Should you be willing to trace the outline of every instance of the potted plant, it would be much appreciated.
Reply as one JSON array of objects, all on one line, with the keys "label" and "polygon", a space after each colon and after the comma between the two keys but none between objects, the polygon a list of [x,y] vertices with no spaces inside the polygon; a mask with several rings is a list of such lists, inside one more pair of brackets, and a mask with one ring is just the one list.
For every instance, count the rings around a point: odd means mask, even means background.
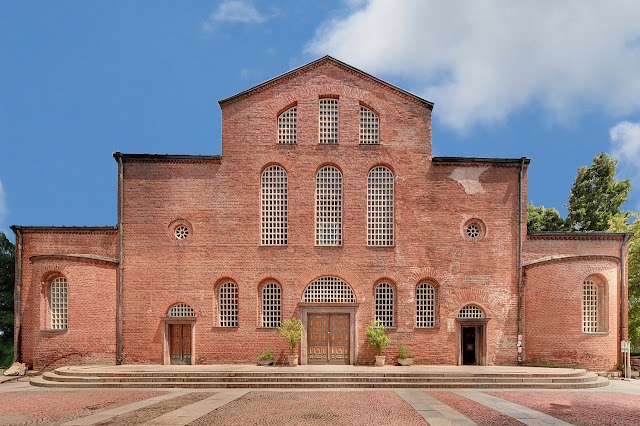
[{"label": "potted plant", "polygon": [[288,357],[289,365],[295,367],[298,363],[298,356],[295,352],[296,347],[300,342],[304,331],[304,327],[300,320],[293,317],[292,319],[284,320],[278,330],[279,334],[287,341],[289,347],[290,353]]},{"label": "potted plant", "polygon": [[267,348],[261,355],[257,357],[258,364],[263,365],[271,365],[274,363],[275,357],[271,348]]},{"label": "potted plant", "polygon": [[408,351],[407,347],[405,343],[400,343],[399,348],[398,363],[402,366],[408,366],[413,364],[413,359],[409,357]]},{"label": "potted plant", "polygon": [[367,328],[366,333],[366,338],[369,345],[375,349],[377,354],[375,364],[377,366],[384,366],[386,357],[381,354],[383,349],[390,344],[390,340],[386,333],[386,329],[379,320],[373,320]]}]

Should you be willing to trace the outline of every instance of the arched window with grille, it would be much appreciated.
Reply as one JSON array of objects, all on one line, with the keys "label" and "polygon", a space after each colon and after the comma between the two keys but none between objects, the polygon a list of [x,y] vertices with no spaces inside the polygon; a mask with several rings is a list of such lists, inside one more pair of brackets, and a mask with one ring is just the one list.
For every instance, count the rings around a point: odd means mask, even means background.
[{"label": "arched window with grille", "polygon": [[50,328],[57,330],[64,330],[68,328],[68,283],[66,278],[62,276],[59,276],[51,280],[49,287]]},{"label": "arched window with grille", "polygon": [[586,333],[601,331],[599,329],[599,291],[598,286],[594,281],[588,280],[583,281],[582,302],[582,330]]},{"label": "arched window with grille", "polygon": [[367,183],[367,244],[370,246],[394,246],[394,176],[389,168],[382,166],[377,166],[369,171]]},{"label": "arched window with grille", "polygon": [[361,105],[360,108],[360,144],[367,145],[379,144],[379,119],[377,114],[368,108]]},{"label": "arched window with grille", "polygon": [[177,303],[168,310],[167,317],[178,318],[182,318],[195,317],[195,312],[193,308],[189,305],[184,303]]},{"label": "arched window with grille", "polygon": [[262,326],[275,328],[280,327],[281,319],[281,289],[279,285],[275,283],[268,283],[262,287]]},{"label": "arched window with grille", "polygon": [[338,246],[342,244],[342,174],[336,167],[330,166],[325,166],[318,171],[316,177],[316,245],[323,246]]},{"label": "arched window with grille", "polygon": [[482,309],[475,305],[470,304],[465,306],[460,310],[458,314],[458,318],[465,319],[476,319],[485,318],[485,315]]},{"label": "arched window with grille", "polygon": [[287,245],[288,241],[288,177],[286,171],[280,166],[275,165],[267,167],[262,173],[261,178],[261,245]]},{"label": "arched window with grille", "polygon": [[355,294],[350,285],[341,279],[336,277],[327,276],[325,277],[321,277],[315,280],[306,287],[302,296],[302,302],[309,303],[356,303],[356,299]]},{"label": "arched window with grille", "polygon": [[238,327],[238,288],[236,284],[232,282],[226,282],[219,287],[219,325],[222,327]]},{"label": "arched window with grille", "polygon": [[420,283],[416,288],[416,328],[431,328],[435,327],[435,289],[433,285],[428,283]]},{"label": "arched window with grille", "polygon": [[278,144],[297,144],[297,106],[293,106],[280,114],[278,117]]},{"label": "arched window with grille", "polygon": [[332,98],[321,98],[319,101],[319,144],[338,144],[338,99]]},{"label": "arched window with grille", "polygon": [[377,320],[386,327],[394,327],[394,288],[390,283],[382,282],[375,287],[375,319]]}]

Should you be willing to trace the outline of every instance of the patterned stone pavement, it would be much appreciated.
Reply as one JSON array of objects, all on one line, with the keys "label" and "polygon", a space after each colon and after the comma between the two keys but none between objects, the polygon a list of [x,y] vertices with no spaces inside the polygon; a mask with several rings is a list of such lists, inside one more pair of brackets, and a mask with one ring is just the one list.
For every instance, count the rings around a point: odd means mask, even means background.
[{"label": "patterned stone pavement", "polygon": [[608,387],[590,390],[515,390],[511,391],[458,389],[442,390],[409,389],[343,390],[299,390],[183,389],[151,390],[103,389],[68,390],[37,388],[29,385],[25,379],[0,384],[0,425],[50,424],[57,425],[188,425],[368,425],[554,425],[640,425],[640,381],[613,381]]}]

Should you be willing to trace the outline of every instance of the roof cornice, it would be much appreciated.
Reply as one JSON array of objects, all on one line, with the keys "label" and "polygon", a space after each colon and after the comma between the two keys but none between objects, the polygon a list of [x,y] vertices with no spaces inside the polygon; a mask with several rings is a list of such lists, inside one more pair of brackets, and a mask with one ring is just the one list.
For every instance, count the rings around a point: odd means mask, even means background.
[{"label": "roof cornice", "polygon": [[193,155],[171,154],[150,154],[146,153],[134,154],[124,154],[117,151],[112,154],[116,161],[120,158],[126,162],[183,162],[187,163],[202,162],[207,162],[220,163],[222,158],[220,155]]}]

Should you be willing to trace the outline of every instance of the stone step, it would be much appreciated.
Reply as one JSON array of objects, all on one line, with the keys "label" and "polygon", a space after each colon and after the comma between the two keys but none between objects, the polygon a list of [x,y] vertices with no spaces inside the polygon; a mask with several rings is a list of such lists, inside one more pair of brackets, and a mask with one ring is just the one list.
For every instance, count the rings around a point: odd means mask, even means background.
[{"label": "stone step", "polygon": [[338,382],[332,381],[324,382],[224,382],[218,381],[196,382],[191,381],[175,382],[151,382],[147,381],[121,382],[104,382],[97,380],[74,382],[63,382],[48,380],[43,377],[35,377],[31,379],[31,385],[45,387],[84,388],[228,388],[336,388],[467,388],[498,388],[503,389],[507,388],[550,389],[581,389],[608,386],[608,380],[603,377],[598,377],[593,381],[586,382],[550,383],[530,382],[526,381],[514,383],[494,382],[427,382]]}]

